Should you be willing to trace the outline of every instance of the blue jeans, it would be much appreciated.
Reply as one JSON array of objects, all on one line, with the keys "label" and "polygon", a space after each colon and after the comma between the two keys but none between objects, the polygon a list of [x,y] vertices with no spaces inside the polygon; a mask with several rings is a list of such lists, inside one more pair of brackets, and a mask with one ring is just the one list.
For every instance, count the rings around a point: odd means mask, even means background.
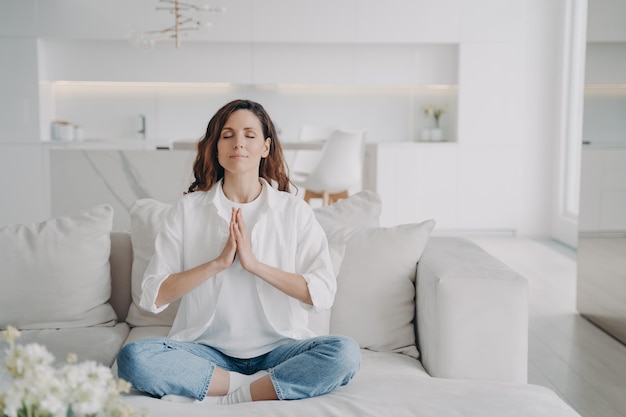
[{"label": "blue jeans", "polygon": [[250,375],[262,370],[267,370],[279,399],[286,400],[306,398],[325,394],[349,382],[359,369],[361,356],[358,344],[352,339],[342,336],[322,336],[305,340],[288,342],[263,355],[249,359],[232,358],[209,346],[191,342],[180,342],[165,338],[144,339],[126,345],[119,353],[117,359],[119,376],[132,384],[134,388],[158,397],[170,394],[195,398],[201,400],[205,397],[214,371],[218,367],[225,370]]}]

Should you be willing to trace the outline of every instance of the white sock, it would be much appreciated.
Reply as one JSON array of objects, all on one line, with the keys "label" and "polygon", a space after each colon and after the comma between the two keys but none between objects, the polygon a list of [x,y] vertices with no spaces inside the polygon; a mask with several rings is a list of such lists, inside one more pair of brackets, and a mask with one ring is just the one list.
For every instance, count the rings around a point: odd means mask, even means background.
[{"label": "white sock", "polygon": [[211,396],[207,395],[202,401],[194,401],[202,404],[208,404],[210,405],[221,404],[225,405],[252,401],[250,390],[250,384],[256,380],[263,377],[269,373],[263,370],[251,375],[247,375],[234,372],[229,372],[229,390],[227,394],[222,396]]},{"label": "white sock", "polygon": [[250,389],[250,385],[247,384],[242,386],[236,390],[226,395],[221,397],[216,397],[220,399],[216,402],[221,405],[227,405],[240,403],[247,402],[251,402],[252,400]]},{"label": "white sock", "polygon": [[245,385],[249,385],[256,380],[268,374],[268,371],[263,370],[251,375],[246,375],[239,373],[233,372],[229,372],[229,387],[228,392],[229,394],[235,391],[239,388]]},{"label": "white sock", "polygon": [[[250,391],[250,384],[256,380],[268,374],[264,369],[254,374],[249,375],[233,372],[229,372],[229,387],[228,394],[223,396],[207,396],[201,401],[191,397],[170,394],[162,396],[161,400],[178,403],[194,403],[217,404],[232,404],[242,402],[252,401]],[[235,394],[236,391],[240,391],[239,393]],[[239,388],[245,388],[242,390]]]},{"label": "white sock", "polygon": [[252,401],[250,390],[250,386],[251,385],[247,384],[240,387],[234,391],[228,394],[221,396],[206,396],[203,400],[198,402],[200,404],[207,405],[227,405]]}]

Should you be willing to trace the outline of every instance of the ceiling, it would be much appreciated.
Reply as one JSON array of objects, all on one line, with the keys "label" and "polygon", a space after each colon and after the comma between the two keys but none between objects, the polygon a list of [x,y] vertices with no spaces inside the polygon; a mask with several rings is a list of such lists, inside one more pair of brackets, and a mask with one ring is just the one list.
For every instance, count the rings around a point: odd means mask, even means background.
[{"label": "ceiling", "polygon": [[[186,0],[195,4],[226,8],[226,13],[212,13],[206,14],[213,26],[189,33],[187,41],[245,42],[268,42],[367,43],[390,42],[410,43],[419,42],[458,42],[460,22],[459,18],[464,0],[439,0],[435,2],[424,0],[322,0]],[[102,40],[127,40],[133,31],[140,31],[161,29],[174,24],[174,17],[168,11],[156,11],[159,0],[3,0],[0,6],[0,36],[34,36],[44,38]],[[499,12],[501,7],[497,5],[493,13]]]}]

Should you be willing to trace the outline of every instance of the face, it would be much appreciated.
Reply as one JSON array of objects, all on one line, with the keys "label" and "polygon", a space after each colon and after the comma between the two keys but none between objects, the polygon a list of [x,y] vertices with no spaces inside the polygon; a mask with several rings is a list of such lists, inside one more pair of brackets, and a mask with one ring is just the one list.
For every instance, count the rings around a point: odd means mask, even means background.
[{"label": "face", "polygon": [[258,176],[260,161],[269,154],[271,138],[263,138],[263,129],[261,123],[255,114],[248,110],[242,109],[232,113],[227,120],[222,130],[217,143],[218,162],[224,169],[224,173],[240,174],[249,173]]}]

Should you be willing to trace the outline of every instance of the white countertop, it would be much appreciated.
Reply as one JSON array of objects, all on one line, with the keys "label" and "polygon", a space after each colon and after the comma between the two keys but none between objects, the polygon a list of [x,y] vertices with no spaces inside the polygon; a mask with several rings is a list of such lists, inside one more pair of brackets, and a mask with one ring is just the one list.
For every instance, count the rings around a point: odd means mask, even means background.
[{"label": "white countertop", "polygon": [[41,142],[46,145],[58,149],[92,149],[97,150],[101,149],[108,150],[154,150],[158,147],[166,147],[170,149],[171,145],[169,142],[132,139],[126,140],[89,140],[65,142],[59,141]]},{"label": "white countertop", "polygon": [[[196,147],[197,141],[185,140],[165,141],[134,139],[123,139],[70,141],[66,142],[59,141],[39,142],[43,145],[53,149],[82,150],[158,150],[156,149],[174,150],[195,151]],[[458,142],[438,141],[385,141],[381,142],[368,142],[364,145],[368,148],[374,146],[421,146],[448,145],[455,144]],[[322,149],[324,143],[322,140],[318,141],[303,141],[281,140],[282,149],[291,151],[304,150],[318,151]]]}]

